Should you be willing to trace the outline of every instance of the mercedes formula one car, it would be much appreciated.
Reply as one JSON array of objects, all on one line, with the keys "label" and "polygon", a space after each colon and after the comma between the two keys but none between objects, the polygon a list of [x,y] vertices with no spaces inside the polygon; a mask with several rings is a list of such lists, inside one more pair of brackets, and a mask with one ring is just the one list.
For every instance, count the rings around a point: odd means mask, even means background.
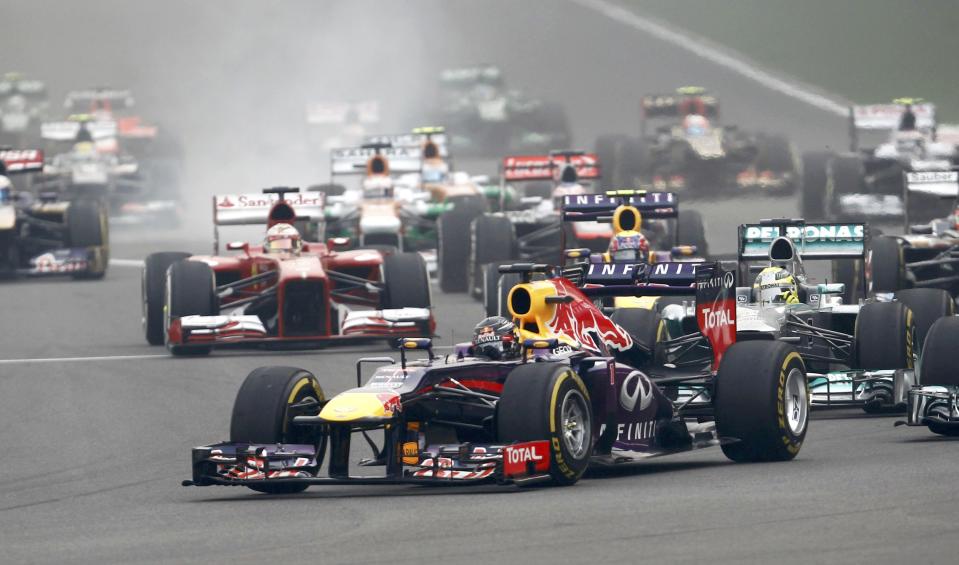
[{"label": "mercedes formula one car", "polygon": [[26,79],[19,73],[11,72],[5,74],[0,80],[0,145],[22,146],[31,145],[39,140],[39,125],[47,109],[47,92],[45,84],[41,81]]},{"label": "mercedes formula one car", "polygon": [[[934,219],[939,206],[937,193],[927,184],[919,183],[914,186],[905,179],[909,173],[949,172],[959,163],[959,154],[956,143],[938,140],[935,105],[914,99],[898,99],[891,104],[852,106],[849,113],[850,153],[812,152],[803,155],[803,191],[802,207],[804,215],[813,218],[898,220],[908,214],[916,223]],[[871,132],[883,132],[889,136],[877,145],[870,145],[871,137],[862,137]]]},{"label": "mercedes formula one car", "polygon": [[[563,274],[588,282],[590,275],[587,269],[558,271],[545,265],[504,265],[503,272],[521,274],[524,280],[509,292],[509,309],[516,326],[503,336],[481,322],[471,343],[458,345],[454,355],[435,357],[427,340],[402,341],[400,362],[380,357],[357,360],[357,387],[326,399],[317,376],[305,369],[264,367],[250,373],[235,399],[229,441],[193,448],[192,478],[183,485],[236,485],[267,493],[294,493],[319,484],[411,484],[452,485],[491,482],[520,484],[574,484],[590,466],[630,464],[654,457],[718,444],[732,461],[781,461],[794,459],[803,444],[808,422],[808,395],[803,361],[790,345],[781,341],[735,342],[735,274],[713,264],[699,268],[694,279],[661,278],[641,265],[634,269],[628,284],[578,284]],[[695,295],[701,330],[710,343],[715,360],[703,368],[675,368],[649,363],[639,368],[624,360],[643,345],[592,302],[600,296],[673,294]],[[362,435],[371,447],[372,456],[351,466],[351,440]],[[368,364],[382,364],[363,385],[361,368]],[[374,442],[369,433],[382,430],[383,442]],[[426,353],[421,360],[408,357],[416,349]],[[328,473],[319,474],[326,458]],[[531,281],[534,272],[545,279]]]},{"label": "mercedes formula one car", "polygon": [[44,158],[41,150],[0,150],[0,275],[25,275],[30,276],[69,275],[77,279],[100,279],[106,274],[109,257],[108,229],[105,210],[95,202],[61,201],[56,194],[41,194],[37,196],[28,191],[16,190],[7,175],[38,172],[43,168]]},{"label": "mercedes formula one car", "polygon": [[452,131],[451,145],[460,154],[477,154],[484,155],[502,153],[504,149],[513,152],[544,152],[556,147],[569,147],[571,139],[566,113],[560,105],[533,97],[506,87],[501,69],[491,64],[447,69],[441,72],[439,88],[439,115],[431,117],[437,122],[447,125]]},{"label": "mercedes formula one car", "polygon": [[[798,183],[796,160],[792,146],[784,136],[748,133],[730,125],[719,125],[719,100],[700,87],[684,87],[671,94],[645,95],[641,102],[640,137],[603,136],[598,139],[596,151],[607,165],[608,180],[617,186],[629,186],[636,182],[651,183],[655,188],[688,192],[703,196],[723,194],[741,194],[750,189],[749,194],[758,193],[784,194],[794,192]],[[652,132],[648,131],[650,121],[657,125]]]},{"label": "mercedes formula one car", "polygon": [[346,238],[332,238],[325,243],[305,242],[299,231],[309,231],[304,224],[322,221],[324,202],[322,193],[299,193],[297,188],[266,188],[263,193],[214,196],[214,226],[266,224],[268,231],[263,245],[234,242],[226,246],[237,255],[220,256],[217,234],[212,256],[192,256],[187,253],[166,252],[151,254],[144,263],[142,296],[144,333],[149,344],[165,344],[174,355],[205,354],[215,347],[310,348],[347,341],[366,341],[432,335],[435,325],[431,311],[431,295],[426,267],[420,255],[371,249],[339,250],[350,245]]}]

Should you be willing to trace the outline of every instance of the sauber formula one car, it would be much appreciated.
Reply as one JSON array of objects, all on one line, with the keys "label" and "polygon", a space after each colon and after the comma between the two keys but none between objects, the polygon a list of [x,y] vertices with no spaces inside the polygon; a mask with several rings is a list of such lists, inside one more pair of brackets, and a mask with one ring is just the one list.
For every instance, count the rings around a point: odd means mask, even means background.
[{"label": "sauber formula one car", "polygon": [[[739,194],[748,189],[755,189],[749,193],[790,193],[795,190],[798,180],[796,161],[791,144],[784,136],[747,133],[734,126],[716,124],[719,120],[719,103],[717,98],[698,87],[682,87],[672,94],[648,95],[642,97],[640,139],[617,136],[603,136],[597,142],[597,152],[607,165],[608,179],[620,185],[631,185],[638,179],[660,189],[693,191],[704,196],[711,196],[721,192]],[[650,121],[658,123],[653,133],[646,130]]]},{"label": "sauber formula one car", "polygon": [[[956,143],[938,140],[934,105],[915,99],[897,99],[894,103],[850,107],[849,115],[850,153],[813,152],[803,155],[803,195],[802,208],[805,215],[815,218],[892,219],[898,220],[908,213],[914,221],[928,221],[934,218],[939,206],[935,192],[916,190],[905,179],[910,172],[950,171],[959,161]],[[888,137],[876,146],[869,146],[870,138],[861,140],[862,134],[883,131]],[[911,210],[904,210],[907,203]]]},{"label": "sauber formula one car", "polygon": [[471,67],[447,69],[441,73],[439,89],[439,115],[434,117],[438,123],[447,124],[453,133],[451,144],[459,154],[501,154],[505,147],[508,151],[547,151],[551,148],[569,146],[571,139],[566,113],[560,105],[531,97],[524,93],[506,88],[501,69],[491,64]]},{"label": "sauber formula one car", "polygon": [[424,262],[418,254],[390,253],[367,249],[337,251],[349,241],[338,237],[325,243],[304,242],[295,225],[323,219],[323,194],[313,193],[299,194],[296,188],[270,188],[259,194],[214,196],[214,225],[267,224],[267,237],[262,246],[238,242],[228,244],[227,249],[241,252],[237,255],[220,256],[218,242],[211,257],[171,252],[151,254],[146,260],[143,275],[143,324],[148,343],[165,344],[174,355],[206,354],[214,347],[241,347],[310,348],[349,340],[364,341],[410,336],[430,336],[434,329],[429,282]]},{"label": "sauber formula one car", "polygon": [[[777,340],[735,343],[735,274],[710,263],[675,288],[639,265],[628,285],[581,286],[545,265],[505,265],[503,271],[522,274],[524,280],[509,292],[509,309],[515,321],[498,320],[512,328],[502,336],[480,322],[472,342],[458,346],[454,355],[435,357],[427,339],[402,342],[400,363],[381,357],[358,360],[357,387],[327,399],[316,376],[303,369],[266,367],[248,375],[235,400],[229,442],[193,448],[193,477],[183,485],[238,485],[269,493],[295,493],[315,484],[398,483],[449,485],[485,482],[568,485],[576,482],[591,465],[623,465],[654,457],[718,444],[732,461],[778,461],[794,459],[803,444],[808,422],[808,395],[803,361],[790,345]],[[666,294],[695,294],[700,328],[710,342],[715,361],[704,369],[632,366],[621,359],[640,346],[635,338],[592,303],[598,296]],[[359,468],[380,467],[379,474],[357,472],[350,462],[351,438],[365,435],[373,456],[359,462]],[[364,384],[360,383],[363,365],[383,363]],[[373,442],[368,433],[383,430],[383,443]],[[413,360],[407,355],[414,350],[425,351],[425,359]],[[589,274],[579,269],[564,272],[581,280]],[[328,451],[328,475],[318,474]],[[547,278],[531,282],[534,271]]]},{"label": "sauber formula one car", "polygon": [[74,278],[100,279],[106,274],[109,257],[108,230],[105,211],[96,202],[71,202],[58,200],[57,195],[42,194],[37,197],[27,191],[16,191],[7,175],[40,171],[43,167],[43,152],[38,150],[0,150],[0,275],[70,275]]},{"label": "sauber formula one car", "polygon": [[39,124],[42,119],[47,107],[47,94],[46,87],[43,82],[35,80],[28,80],[18,73],[12,72],[4,75],[0,80],[0,145],[10,144],[14,146],[29,144],[39,141]]}]

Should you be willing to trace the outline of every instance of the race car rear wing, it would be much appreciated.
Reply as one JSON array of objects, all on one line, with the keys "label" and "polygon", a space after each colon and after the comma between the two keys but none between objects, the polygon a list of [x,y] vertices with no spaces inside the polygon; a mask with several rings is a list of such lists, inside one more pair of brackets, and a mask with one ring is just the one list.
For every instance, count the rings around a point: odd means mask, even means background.
[{"label": "race car rear wing", "polygon": [[350,175],[365,174],[367,161],[375,155],[380,155],[389,160],[389,170],[393,173],[406,173],[419,172],[422,167],[422,152],[421,148],[403,147],[392,147],[385,144],[371,144],[367,146],[332,149],[330,153],[331,159],[330,171],[332,175]]},{"label": "race car rear wing", "polygon": [[[672,294],[694,293],[692,286],[696,279],[696,266],[701,263],[681,262],[665,262],[656,264],[637,263],[591,263],[582,266],[585,270],[581,283],[587,285],[611,286],[640,284],[653,285],[664,285],[677,288]],[[588,295],[590,289],[586,289]]]},{"label": "race car rear wing", "polygon": [[379,102],[373,100],[353,102],[316,102],[306,105],[306,120],[308,124],[315,125],[342,124],[354,123],[371,124],[380,122]]},{"label": "race car rear wing", "polygon": [[81,129],[85,127],[90,134],[93,140],[98,140],[116,137],[118,133],[118,126],[117,122],[111,120],[81,121],[70,120],[66,121],[41,123],[41,136],[44,140],[53,141],[63,141],[70,142],[76,140],[78,134]]},{"label": "race car rear wing", "polygon": [[520,181],[555,180],[556,170],[566,163],[571,164],[575,169],[579,179],[588,180],[600,178],[600,168],[598,156],[594,153],[576,152],[554,152],[546,155],[509,156],[504,158],[501,164],[501,178],[505,181]]},{"label": "race car rear wing", "polygon": [[738,235],[738,257],[740,261],[767,260],[770,244],[783,233],[791,239],[800,258],[806,260],[864,259],[868,233],[866,223],[807,223],[798,219],[776,219],[764,220],[757,224],[744,224],[739,226]]},{"label": "race car rear wing", "polygon": [[105,105],[108,104],[111,109],[127,109],[133,107],[135,103],[131,90],[105,89],[88,89],[84,90],[71,91],[67,95],[64,103],[64,107],[72,111],[87,111],[94,105],[100,103]]},{"label": "race car rear wing", "polygon": [[641,101],[641,133],[645,135],[646,121],[652,119],[660,119],[681,118],[690,114],[696,114],[711,118],[719,118],[719,102],[716,97],[704,92],[696,92],[687,94],[677,93],[644,95]]},{"label": "race car rear wing", "polygon": [[954,198],[959,197],[959,171],[953,170],[943,170],[939,171],[922,171],[904,172],[907,193],[918,193],[947,198]]},{"label": "race car rear wing", "polygon": [[35,80],[15,80],[11,81],[5,80],[0,80],[0,96],[5,96],[13,94],[17,94],[32,99],[42,99],[46,97],[47,93],[45,83]]},{"label": "race car rear wing", "polygon": [[619,206],[628,205],[637,208],[644,218],[674,218],[678,216],[678,197],[676,193],[670,192],[649,192],[642,190],[636,191],[612,191],[602,194],[568,195],[564,197],[562,209],[562,219],[569,222],[588,221],[602,221],[611,219],[612,215]]},{"label": "race car rear wing", "polygon": [[32,149],[5,149],[0,151],[0,175],[7,175],[42,171],[44,166],[44,154],[42,150]]},{"label": "race car rear wing", "polygon": [[[269,213],[275,204],[280,198],[280,194],[273,193],[255,193],[220,195],[213,196],[213,217],[215,226],[267,224]],[[321,192],[284,192],[283,197],[284,201],[292,207],[297,219],[311,220],[316,221],[324,218],[325,194]]]},{"label": "race car rear wing", "polygon": [[375,135],[367,136],[364,140],[364,144],[384,144],[392,146],[394,148],[403,148],[417,150],[421,150],[428,141],[436,145],[440,157],[444,158],[449,158],[448,138],[443,128],[416,128],[411,133],[397,134]]},{"label": "race car rear wing", "polygon": [[[889,104],[856,105],[849,107],[849,119],[850,149],[855,152],[859,150],[859,131],[879,130],[892,131],[899,127],[905,108],[905,103],[891,103]],[[930,103],[917,103],[910,106],[916,118],[915,129],[930,130],[936,128],[935,106]]]}]

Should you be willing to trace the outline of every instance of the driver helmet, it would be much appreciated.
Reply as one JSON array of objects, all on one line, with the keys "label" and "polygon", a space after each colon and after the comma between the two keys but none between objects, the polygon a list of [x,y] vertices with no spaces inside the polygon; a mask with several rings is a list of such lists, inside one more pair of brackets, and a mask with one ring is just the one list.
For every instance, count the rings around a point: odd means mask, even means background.
[{"label": "driver helmet", "polygon": [[608,248],[608,254],[609,260],[614,262],[621,261],[647,262],[649,257],[649,244],[647,239],[642,233],[632,230],[624,230],[614,235],[610,240]]},{"label": "driver helmet", "polygon": [[285,223],[279,223],[268,229],[264,245],[264,251],[267,253],[290,253],[298,256],[302,248],[302,240],[300,234],[292,225]]},{"label": "driver helmet", "polygon": [[767,267],[758,274],[753,285],[754,292],[761,304],[795,304],[799,303],[798,285],[793,274],[783,267]]},{"label": "driver helmet", "polygon": [[502,316],[495,316],[483,319],[474,327],[474,334],[472,342],[474,355],[480,356],[495,360],[514,357],[519,353],[519,344],[516,337],[515,326],[513,322]]},{"label": "driver helmet", "polygon": [[688,136],[702,136],[706,134],[710,126],[708,119],[701,115],[696,114],[692,114],[685,117],[683,121],[683,128]]}]

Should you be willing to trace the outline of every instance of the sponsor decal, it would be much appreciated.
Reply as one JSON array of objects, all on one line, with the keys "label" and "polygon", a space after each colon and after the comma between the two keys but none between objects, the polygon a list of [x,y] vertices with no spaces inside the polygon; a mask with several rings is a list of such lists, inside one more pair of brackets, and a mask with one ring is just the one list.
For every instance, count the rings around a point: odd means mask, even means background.
[{"label": "sponsor decal", "polygon": [[510,478],[529,475],[529,468],[531,464],[534,472],[548,472],[550,463],[549,456],[549,442],[544,440],[523,443],[507,446],[503,450],[503,469],[505,477]]},{"label": "sponsor decal", "polygon": [[644,421],[618,424],[617,431],[617,442],[631,443],[650,439],[655,436],[656,424],[655,420],[646,420]]},{"label": "sponsor decal", "polygon": [[601,344],[596,342],[596,335],[605,343],[606,347],[617,350],[624,351],[632,347],[633,341],[630,335],[622,328],[600,312],[589,300],[582,296],[576,288],[569,283],[562,283],[563,279],[556,279],[555,284],[562,285],[558,289],[567,294],[572,294],[578,298],[567,304],[556,305],[553,318],[547,323],[550,332],[558,337],[563,336],[593,351],[603,351]]},{"label": "sponsor decal", "polygon": [[416,465],[419,461],[419,447],[417,442],[412,441],[402,443],[401,451],[402,455],[401,460],[404,465]]},{"label": "sponsor decal", "polygon": [[[247,209],[270,208],[279,198],[274,194],[242,194],[238,195],[216,196],[216,208],[221,209],[230,209],[234,208]],[[322,193],[289,193],[284,196],[286,202],[295,208],[302,206],[323,206],[324,202]]]},{"label": "sponsor decal", "polygon": [[653,385],[645,375],[638,371],[633,371],[626,376],[620,389],[619,402],[621,407],[629,412],[633,412],[637,410],[642,411],[649,407],[652,401],[653,395]]},{"label": "sponsor decal", "polygon": [[736,305],[738,298],[735,294],[736,277],[733,271],[725,271],[716,263],[697,272],[697,289],[696,304],[697,320],[700,330],[710,343],[713,351],[713,367],[717,368],[724,352],[736,339]]},{"label": "sponsor decal", "polygon": [[[864,224],[818,224],[816,225],[794,226],[786,226],[786,236],[795,241],[800,241],[804,238],[806,242],[827,241],[863,241],[865,228]],[[776,226],[748,226],[745,231],[745,241],[771,241],[780,235],[780,229]]]}]

